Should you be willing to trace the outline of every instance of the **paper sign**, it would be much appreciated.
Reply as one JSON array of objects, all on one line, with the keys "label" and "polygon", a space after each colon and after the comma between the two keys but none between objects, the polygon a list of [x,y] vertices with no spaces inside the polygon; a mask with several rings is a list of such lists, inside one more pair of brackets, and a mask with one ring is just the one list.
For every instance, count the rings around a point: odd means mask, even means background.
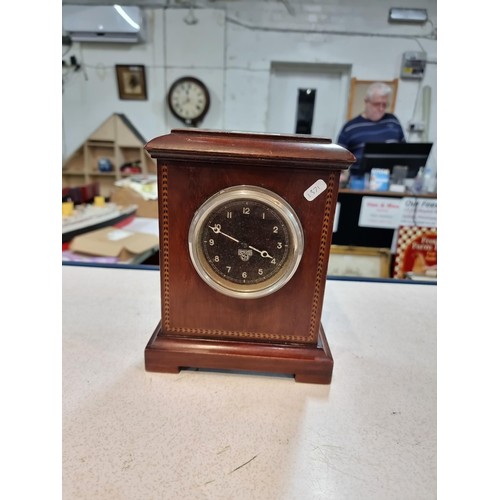
[{"label": "paper sign", "polygon": [[433,227],[437,227],[437,199],[413,198],[408,197],[402,199],[400,226],[410,226]]},{"label": "paper sign", "polygon": [[431,199],[410,197],[398,198],[365,196],[362,200],[358,225],[361,227],[367,227],[393,229],[403,226],[437,227],[437,199]]},{"label": "paper sign", "polygon": [[398,232],[394,272],[393,277],[401,279],[411,276],[415,278],[437,278],[437,229],[435,228],[412,226],[401,226]]},{"label": "paper sign", "polygon": [[363,196],[361,204],[360,215],[358,225],[362,227],[387,228],[392,229],[398,227],[401,216],[401,200],[400,198]]}]

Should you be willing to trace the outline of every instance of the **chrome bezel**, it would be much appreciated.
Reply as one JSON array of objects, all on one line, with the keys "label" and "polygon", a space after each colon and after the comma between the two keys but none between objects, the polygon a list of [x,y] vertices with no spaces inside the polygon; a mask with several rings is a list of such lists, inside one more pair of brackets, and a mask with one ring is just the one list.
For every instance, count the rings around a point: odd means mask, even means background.
[{"label": "chrome bezel", "polygon": [[[240,185],[222,190],[212,196],[203,203],[196,212],[190,224],[188,239],[188,244],[191,260],[198,274],[210,287],[227,296],[243,299],[251,299],[263,297],[271,294],[282,288],[294,275],[300,263],[304,249],[304,235],[301,223],[296,213],[286,200],[269,190],[258,186]],[[286,226],[289,234],[290,246],[288,257],[281,269],[269,279],[256,284],[237,284],[223,278],[212,269],[203,252],[201,238],[205,222],[212,212],[228,202],[241,199],[251,199],[267,205],[276,211]]]}]

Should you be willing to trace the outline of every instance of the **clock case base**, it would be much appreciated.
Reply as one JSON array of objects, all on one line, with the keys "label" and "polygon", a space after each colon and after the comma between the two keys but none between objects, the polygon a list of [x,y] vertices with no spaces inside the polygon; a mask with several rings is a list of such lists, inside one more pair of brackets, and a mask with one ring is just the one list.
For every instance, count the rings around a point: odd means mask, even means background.
[{"label": "clock case base", "polygon": [[163,334],[160,321],[145,349],[145,365],[146,371],[168,373],[179,373],[182,368],[191,368],[252,371],[294,375],[296,382],[320,384],[330,384],[334,363],[322,325],[320,325],[317,345],[282,345],[236,341],[227,341],[185,338]]}]

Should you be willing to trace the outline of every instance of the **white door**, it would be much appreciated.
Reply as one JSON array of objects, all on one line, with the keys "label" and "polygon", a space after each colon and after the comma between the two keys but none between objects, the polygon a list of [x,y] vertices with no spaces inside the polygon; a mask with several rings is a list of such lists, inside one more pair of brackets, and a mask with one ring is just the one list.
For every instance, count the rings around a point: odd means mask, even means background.
[{"label": "white door", "polygon": [[344,66],[320,64],[296,63],[273,63],[271,68],[270,86],[267,123],[267,131],[271,133],[296,133],[297,108],[299,89],[311,88],[316,90],[313,120],[311,135],[329,137],[336,141],[338,134],[345,121],[348,100],[349,78],[349,68]]}]

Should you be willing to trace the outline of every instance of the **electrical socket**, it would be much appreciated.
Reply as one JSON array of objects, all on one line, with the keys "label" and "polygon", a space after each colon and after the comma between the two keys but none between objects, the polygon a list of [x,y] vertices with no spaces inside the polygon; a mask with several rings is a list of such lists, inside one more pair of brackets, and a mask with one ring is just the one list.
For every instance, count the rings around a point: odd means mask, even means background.
[{"label": "electrical socket", "polygon": [[413,120],[408,123],[408,130],[411,132],[423,132],[425,128],[425,124],[424,123],[420,121],[415,121]]}]

